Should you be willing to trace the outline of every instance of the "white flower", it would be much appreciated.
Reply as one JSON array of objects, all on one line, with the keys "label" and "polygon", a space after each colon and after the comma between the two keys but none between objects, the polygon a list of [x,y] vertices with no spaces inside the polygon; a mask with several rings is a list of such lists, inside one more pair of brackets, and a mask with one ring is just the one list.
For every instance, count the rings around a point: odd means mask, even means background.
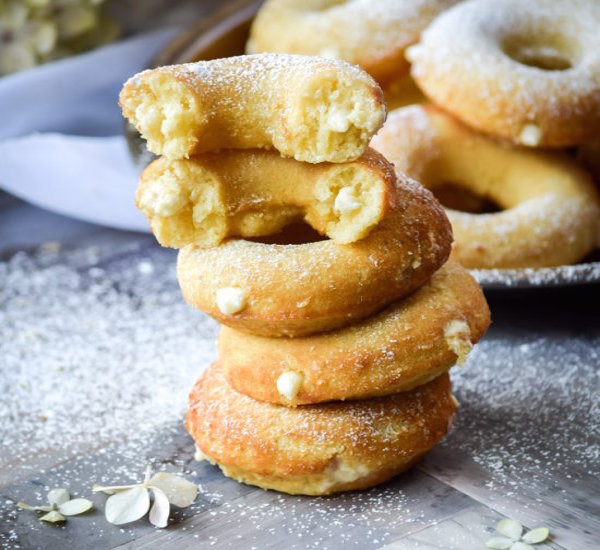
[{"label": "white flower", "polygon": [[[120,525],[138,520],[144,516],[150,508],[149,520],[154,526],[162,528],[167,526],[170,509],[170,504],[180,507],[190,506],[196,498],[198,491],[198,486],[175,474],[164,472],[158,472],[153,475],[150,466],[146,470],[143,482],[132,485],[110,486],[101,486],[94,484],[93,489],[94,493],[99,491],[112,495],[106,500],[105,513],[107,521],[116,525]],[[154,501],[151,508],[150,494]]]},{"label": "white flower", "polygon": [[54,488],[47,493],[48,506],[31,506],[22,502],[17,503],[18,507],[25,510],[38,511],[47,512],[39,518],[42,521],[53,523],[66,521],[66,516],[78,515],[87,511],[93,507],[93,503],[89,499],[81,498],[71,499],[67,490],[63,488]]},{"label": "white flower", "polygon": [[494,537],[486,542],[486,547],[496,550],[534,550],[532,544],[542,543],[548,539],[550,533],[548,528],[544,527],[535,528],[523,534],[523,526],[516,520],[507,518],[499,521],[496,525],[496,532],[504,536],[498,537]]}]

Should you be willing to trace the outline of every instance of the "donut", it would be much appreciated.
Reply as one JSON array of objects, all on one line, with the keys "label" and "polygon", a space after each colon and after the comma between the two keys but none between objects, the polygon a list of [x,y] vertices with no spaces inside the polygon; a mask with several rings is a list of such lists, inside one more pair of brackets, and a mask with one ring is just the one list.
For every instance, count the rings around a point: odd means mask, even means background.
[{"label": "donut", "polygon": [[417,289],[445,262],[450,252],[452,237],[450,226],[442,208],[432,194],[413,181],[400,176],[396,183],[396,205],[367,237],[353,243],[340,245],[331,240],[293,244],[276,244],[233,238],[214,248],[201,248],[189,245],[179,250],[177,275],[184,298],[191,304],[228,326],[263,336],[298,336],[334,329],[367,316]]},{"label": "donut", "polygon": [[[473,204],[465,208],[476,212],[447,210],[452,226],[455,240],[451,256],[467,267],[476,269],[547,267],[577,262],[595,248],[600,241],[600,200],[588,174],[565,155],[506,145],[479,134],[432,106],[410,106],[391,113],[385,126],[372,141],[372,146],[393,162],[398,173],[406,173],[440,196],[448,189],[453,189],[454,200],[462,190],[475,195]],[[489,202],[501,211],[476,214],[483,202]]]},{"label": "donut", "polygon": [[364,151],[371,137],[381,126],[385,118],[385,107],[382,90],[372,78],[359,68],[339,60],[280,54],[262,54],[233,57],[157,68],[139,73],[127,81],[120,94],[120,104],[124,115],[146,139],[149,151],[174,159],[187,158],[191,155],[223,149],[274,148],[285,156],[308,162],[345,162],[357,159]]},{"label": "donut", "polygon": [[221,366],[217,363],[206,370],[191,392],[185,425],[195,442],[199,452],[197,456],[218,465],[225,475],[244,483],[292,494],[319,495],[371,487],[409,468],[437,443],[449,430],[455,411],[449,378],[446,374],[412,391],[370,400],[289,408],[256,401],[232,389],[227,383]]},{"label": "donut", "polygon": [[217,246],[224,238],[233,236],[250,237],[270,235],[289,223],[303,219],[315,229],[338,243],[349,243],[365,237],[393,205],[396,177],[393,166],[378,153],[369,149],[358,160],[343,164],[329,163],[309,164],[282,157],[276,151],[254,150],[228,150],[195,156],[189,159],[169,160],[163,157],[153,162],[142,174],[137,194],[137,204],[151,222],[152,231],[162,245],[178,248],[191,244],[201,247]]},{"label": "donut", "polygon": [[383,84],[408,71],[408,62],[403,58],[406,47],[418,40],[420,33],[439,12],[458,0],[449,0],[353,0],[342,2],[338,0],[266,0],[253,22],[247,47],[248,53],[269,52],[281,52],[295,54],[317,55],[342,59],[361,66],[379,82]]},{"label": "donut", "polygon": [[431,100],[470,126],[491,135],[528,146],[563,147],[586,143],[600,133],[600,3],[595,0],[575,0],[568,2],[545,0],[526,2],[519,0],[467,0],[442,13],[423,33],[420,42],[407,50],[406,55],[412,63],[411,72],[418,85]]},{"label": "donut", "polygon": [[441,375],[458,362],[463,363],[472,346],[483,336],[490,323],[489,310],[481,289],[470,274],[456,262],[449,261],[424,285],[408,297],[393,304],[377,315],[339,330],[296,339],[274,339],[252,335],[226,327],[222,328],[219,337],[219,360],[229,384],[237,391],[257,400],[290,406],[337,400],[362,399],[408,391]]}]

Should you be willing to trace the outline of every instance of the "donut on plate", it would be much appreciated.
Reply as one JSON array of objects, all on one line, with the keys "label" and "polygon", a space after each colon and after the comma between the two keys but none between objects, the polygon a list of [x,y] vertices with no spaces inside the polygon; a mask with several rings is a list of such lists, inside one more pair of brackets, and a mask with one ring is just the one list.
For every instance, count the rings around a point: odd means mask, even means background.
[{"label": "donut on plate", "polygon": [[223,326],[219,338],[219,360],[229,383],[234,389],[254,399],[290,406],[338,400],[361,399],[407,391],[439,376],[457,363],[463,362],[473,345],[482,337],[490,323],[489,310],[480,287],[469,273],[456,262],[449,261],[434,274],[429,281],[411,295],[391,305],[380,313],[361,322],[338,330],[295,339],[277,339],[260,337]]},{"label": "donut on plate", "polygon": [[206,370],[192,391],[185,423],[199,450],[198,456],[218,465],[225,475],[248,484],[293,494],[322,495],[374,486],[407,469],[435,445],[449,430],[455,410],[449,379],[447,374],[411,391],[376,399],[346,403],[336,403],[290,408],[259,402],[239,393],[230,387],[219,364],[214,364]]},{"label": "donut on plate", "polygon": [[577,262],[594,249],[600,241],[600,200],[588,174],[566,156],[502,144],[475,132],[433,106],[410,106],[391,113],[385,126],[372,141],[372,146],[393,162],[398,173],[406,173],[440,196],[448,190],[448,184],[454,187],[453,195],[465,190],[473,194],[476,212],[482,202],[491,201],[501,211],[489,213],[474,213],[447,209],[454,235],[453,257],[466,267],[483,269],[541,267],[557,266]]},{"label": "donut on plate", "polygon": [[357,159],[364,151],[371,137],[381,126],[386,116],[382,90],[371,77],[359,68],[339,60],[280,54],[262,54],[241,56],[162,67],[142,72],[127,81],[120,95],[120,104],[124,115],[146,139],[149,151],[174,159],[186,158],[195,154],[229,148],[237,149],[274,148],[285,156],[308,162],[345,162]]},{"label": "donut on plate", "polygon": [[255,237],[275,233],[289,223],[303,219],[314,228],[339,243],[349,243],[365,237],[393,205],[396,179],[393,166],[378,153],[369,148],[358,160],[343,164],[329,163],[310,164],[283,157],[275,151],[255,150],[228,150],[177,160],[159,159],[150,164],[142,174],[137,194],[137,204],[151,222],[152,231],[162,245],[178,248],[191,244],[203,247],[215,246],[229,236]]},{"label": "donut on plate", "polygon": [[432,101],[475,129],[527,146],[564,147],[586,143],[600,134],[600,3],[596,0],[574,0],[567,2],[552,0],[470,0],[460,3],[441,14],[424,32],[419,43],[407,50],[406,54],[412,64],[411,72],[418,85]]},{"label": "donut on plate", "polygon": [[383,85],[409,69],[404,56],[404,49],[418,39],[420,33],[439,12],[458,1],[456,0],[353,0],[347,1],[333,0],[266,0],[253,22],[247,47],[248,53],[269,52],[279,52],[322,56],[339,58],[361,66]]},{"label": "donut on plate", "polygon": [[363,318],[417,289],[445,262],[450,252],[452,233],[443,209],[431,193],[415,182],[400,175],[396,184],[396,205],[366,237],[353,243],[341,245],[329,240],[299,244],[274,244],[232,238],[215,248],[200,248],[190,245],[180,249],[178,259],[178,278],[184,298],[191,304],[228,326],[264,336],[299,336],[337,328]]}]

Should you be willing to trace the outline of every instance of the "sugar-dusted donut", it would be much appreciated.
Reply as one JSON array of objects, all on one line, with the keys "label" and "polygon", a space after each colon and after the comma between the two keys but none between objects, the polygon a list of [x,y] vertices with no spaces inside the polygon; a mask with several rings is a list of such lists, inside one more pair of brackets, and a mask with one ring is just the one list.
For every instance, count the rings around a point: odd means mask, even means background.
[{"label": "sugar-dusted donut", "polygon": [[481,214],[448,210],[455,241],[451,256],[470,268],[516,268],[564,265],[578,261],[597,246],[600,236],[600,204],[598,195],[587,173],[566,156],[502,144],[475,132],[433,106],[410,106],[391,113],[385,126],[372,141],[372,145],[394,163],[398,172],[408,174],[441,196],[448,184],[453,184],[497,205],[501,211]]},{"label": "sugar-dusted donut", "polygon": [[266,336],[298,336],[336,328],[365,317],[417,289],[445,262],[450,251],[452,236],[450,226],[443,209],[431,193],[414,182],[400,176],[396,184],[397,204],[367,237],[353,243],[341,245],[329,240],[299,244],[269,244],[238,239],[229,240],[217,247],[203,249],[191,245],[180,249],[178,260],[178,278],[184,298],[191,304],[231,327]]},{"label": "sugar-dusted donut", "polygon": [[381,126],[386,116],[382,90],[371,77],[359,68],[339,60],[279,54],[261,54],[227,58],[165,67],[145,71],[128,80],[120,94],[120,103],[125,117],[135,125],[146,140],[150,151],[173,159],[186,158],[195,154],[229,148],[276,148],[285,156],[308,162],[344,162],[356,159],[363,153],[371,137]]},{"label": "sugar-dusted donut", "polygon": [[338,400],[361,399],[407,391],[439,376],[455,364],[463,362],[471,348],[484,334],[490,323],[489,310],[481,289],[470,274],[456,262],[449,261],[413,294],[393,304],[375,316],[338,330],[295,339],[263,338],[223,326],[219,338],[219,359],[229,383],[236,390],[258,400],[290,406]]},{"label": "sugar-dusted donut", "polygon": [[291,222],[303,219],[318,231],[339,243],[349,243],[365,237],[394,204],[396,177],[393,166],[378,153],[369,148],[359,159],[348,163],[302,163],[282,156],[275,151],[255,150],[227,150],[216,153],[208,153],[180,160],[157,159],[142,174],[137,194],[137,205],[150,220],[153,233],[162,245],[179,248],[192,243],[201,247],[215,246],[229,236],[255,237],[273,234]]},{"label": "sugar-dusted donut", "polygon": [[361,66],[383,85],[408,70],[408,64],[404,57],[404,49],[418,39],[421,32],[438,13],[458,0],[353,0],[341,2],[337,0],[266,0],[253,22],[247,47],[248,53],[269,52],[279,52],[336,57]]},{"label": "sugar-dusted donut", "polygon": [[492,135],[530,146],[562,147],[585,143],[600,134],[600,3],[596,0],[575,0],[567,2],[552,0],[470,0],[461,3],[440,15],[423,33],[420,43],[407,50],[406,54],[412,63],[411,73],[420,87],[430,99],[472,127]]},{"label": "sugar-dusted donut", "polygon": [[374,486],[407,469],[435,445],[449,430],[455,411],[448,374],[444,374],[438,378],[409,392],[363,401],[336,403],[289,408],[256,401],[232,389],[227,383],[220,364],[215,364],[206,370],[192,391],[185,423],[199,450],[197,457],[207,459],[220,467],[224,474],[244,483],[293,494],[322,495]]}]

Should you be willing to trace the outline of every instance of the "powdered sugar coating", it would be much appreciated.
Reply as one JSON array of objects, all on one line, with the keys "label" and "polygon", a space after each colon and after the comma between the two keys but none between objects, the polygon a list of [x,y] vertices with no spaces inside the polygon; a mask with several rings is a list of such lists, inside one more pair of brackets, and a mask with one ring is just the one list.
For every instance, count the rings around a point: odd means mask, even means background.
[{"label": "powdered sugar coating", "polygon": [[[600,4],[592,0],[578,0],[574,2],[501,0],[469,0],[452,8],[438,17],[424,33],[419,44],[411,48],[412,74],[419,85],[430,98],[468,124],[491,134],[518,141],[525,125],[532,123],[541,130],[540,145],[560,147],[588,142],[600,129],[600,39],[597,31],[600,21]],[[545,70],[535,65],[537,58],[559,58],[567,68],[563,70]],[[530,57],[532,61],[520,62],[516,59]]]}]

